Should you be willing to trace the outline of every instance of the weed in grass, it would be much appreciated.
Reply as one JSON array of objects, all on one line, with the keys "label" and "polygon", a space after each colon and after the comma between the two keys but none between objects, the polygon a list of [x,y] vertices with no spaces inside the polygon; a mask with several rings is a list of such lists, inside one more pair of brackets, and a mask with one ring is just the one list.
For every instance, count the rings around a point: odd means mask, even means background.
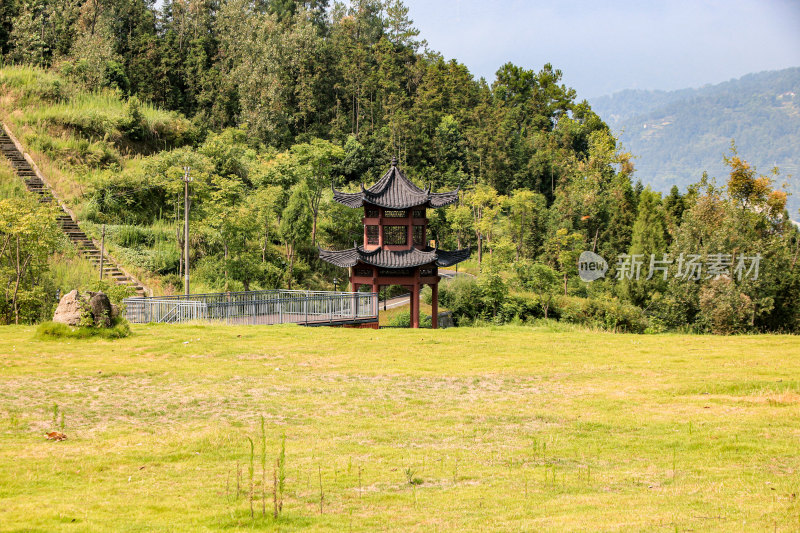
[{"label": "weed in grass", "polygon": [[249,488],[248,492],[250,509],[250,515],[252,519],[254,516],[254,508],[253,504],[254,496],[254,445],[253,439],[247,436],[250,446],[249,466],[248,470],[249,478]]},{"label": "weed in grass", "polygon": [[278,513],[282,512],[286,475],[286,462],[285,447],[286,437],[284,433],[281,438],[281,446],[277,462],[278,476],[278,487],[277,505]]},{"label": "weed in grass", "polygon": [[323,514],[324,490],[323,492],[323,489],[321,471],[321,465],[318,465],[319,492],[319,502],[320,514]]},{"label": "weed in grass", "polygon": [[261,433],[261,455],[262,477],[262,517],[266,515],[266,438],[264,417],[262,414],[260,418],[261,423],[260,427]]},{"label": "weed in grass", "polygon": [[237,459],[236,470],[236,498],[237,502],[240,497],[241,489],[241,466],[239,461]]},{"label": "weed in grass", "polygon": [[408,484],[413,486],[422,484],[423,480],[419,477],[415,477],[417,472],[413,469],[409,467],[410,468],[406,468],[404,472],[407,480]]},{"label": "weed in grass", "polygon": [[277,460],[276,465],[273,469],[273,518],[277,520],[279,510],[278,509],[278,492],[277,469]]}]

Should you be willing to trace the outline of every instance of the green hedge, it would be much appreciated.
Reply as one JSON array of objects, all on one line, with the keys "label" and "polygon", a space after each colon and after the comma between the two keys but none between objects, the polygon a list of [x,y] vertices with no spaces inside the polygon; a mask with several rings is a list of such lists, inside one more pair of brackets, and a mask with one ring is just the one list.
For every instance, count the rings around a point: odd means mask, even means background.
[{"label": "green hedge", "polygon": [[[490,320],[496,324],[515,322],[527,322],[544,317],[544,311],[540,297],[534,292],[512,292],[505,297],[494,317],[492,304],[475,278],[461,277],[440,285],[440,305],[452,311],[457,324],[461,325]],[[648,329],[649,324],[643,310],[636,306],[613,299],[605,299],[570,297],[560,296],[552,303],[549,316],[562,321],[592,327],[597,327],[613,331],[641,333]]]},{"label": "green hedge", "polygon": [[648,327],[648,320],[641,308],[615,299],[596,299],[561,296],[556,300],[554,312],[560,320],[609,330],[636,333],[643,333]]}]

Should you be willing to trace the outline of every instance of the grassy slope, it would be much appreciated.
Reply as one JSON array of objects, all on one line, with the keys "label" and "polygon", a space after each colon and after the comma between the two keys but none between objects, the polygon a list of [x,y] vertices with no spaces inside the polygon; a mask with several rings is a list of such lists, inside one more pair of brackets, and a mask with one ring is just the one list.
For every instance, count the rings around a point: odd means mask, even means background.
[{"label": "grassy slope", "polygon": [[[32,340],[33,327],[0,327],[0,530],[111,531],[245,529],[386,530],[759,530],[796,531],[800,525],[800,454],[800,342],[789,336],[709,337],[669,335],[635,336],[525,328],[425,330],[355,330],[289,327],[211,327],[137,326],[133,337],[119,341],[42,342]],[[248,434],[256,439],[260,414],[266,417],[269,464],[274,462],[281,432],[287,436],[287,493],[282,520],[250,519],[246,497],[235,498],[237,461],[247,485]],[[65,413],[66,442],[47,442],[42,435],[51,429],[54,403]],[[424,483],[416,487],[407,483],[406,468]],[[319,474],[324,492],[323,515],[319,507]],[[262,478],[256,446],[257,490]]]},{"label": "grassy slope", "polygon": [[[99,241],[100,231],[96,224],[87,223],[84,214],[87,193],[95,182],[109,172],[117,173],[142,165],[145,155],[186,143],[195,133],[190,122],[177,113],[164,111],[147,104],[141,104],[140,111],[145,140],[132,140],[126,130],[127,110],[124,98],[114,91],[86,92],[51,72],[28,66],[5,66],[0,69],[0,117],[20,140],[46,176],[58,196],[76,212],[83,230]],[[121,250],[111,242],[107,242],[107,250],[130,271],[158,293],[162,292],[160,277],[127,261]]]}]

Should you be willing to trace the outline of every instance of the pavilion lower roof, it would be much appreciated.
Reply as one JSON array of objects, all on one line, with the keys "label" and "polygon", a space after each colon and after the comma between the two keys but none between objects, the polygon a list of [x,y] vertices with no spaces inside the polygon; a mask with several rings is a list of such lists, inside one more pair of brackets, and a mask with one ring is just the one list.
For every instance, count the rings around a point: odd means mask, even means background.
[{"label": "pavilion lower roof", "polygon": [[470,254],[470,248],[452,251],[439,250],[428,247],[423,250],[414,248],[400,251],[379,248],[372,250],[365,250],[362,245],[348,250],[334,251],[320,250],[320,259],[335,265],[346,268],[356,266],[358,262],[383,268],[394,269],[411,268],[433,263],[440,267],[446,267],[454,265],[468,258]]},{"label": "pavilion lower roof", "polygon": [[368,204],[390,209],[405,209],[415,207],[426,207],[437,208],[445,206],[458,201],[458,190],[441,193],[432,193],[429,188],[424,190],[419,188],[402,173],[393,161],[392,167],[381,179],[368,189],[361,186],[361,192],[351,193],[333,190],[334,200],[344,205],[355,208]]}]

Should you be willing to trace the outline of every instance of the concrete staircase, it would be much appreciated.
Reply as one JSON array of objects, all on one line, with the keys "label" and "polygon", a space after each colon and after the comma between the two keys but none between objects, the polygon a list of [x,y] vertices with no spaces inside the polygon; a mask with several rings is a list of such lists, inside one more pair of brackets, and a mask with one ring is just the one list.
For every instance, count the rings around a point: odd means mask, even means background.
[{"label": "concrete staircase", "polygon": [[[43,180],[41,174],[22,153],[18,142],[3,127],[0,131],[0,151],[10,162],[16,173],[23,181],[28,191],[37,197],[40,202],[47,203],[57,202],[60,208],[60,212],[57,219],[62,231],[83,257],[95,264],[99,272],[101,253],[94,241],[87,236],[80,228],[77,222],[64,206],[59,202],[48,185]],[[131,275],[123,271],[107,254],[103,260],[103,278],[114,282],[119,285],[127,285],[133,287],[136,292],[137,296],[147,296],[145,287]]]}]

